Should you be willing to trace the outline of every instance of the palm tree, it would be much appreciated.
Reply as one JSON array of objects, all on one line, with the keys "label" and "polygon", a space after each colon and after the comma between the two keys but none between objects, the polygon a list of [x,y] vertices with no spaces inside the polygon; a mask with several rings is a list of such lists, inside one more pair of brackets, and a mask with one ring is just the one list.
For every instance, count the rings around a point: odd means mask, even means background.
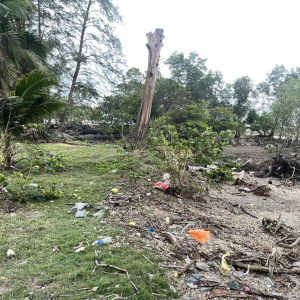
[{"label": "palm tree", "polygon": [[25,30],[25,22],[30,19],[30,3],[26,0],[0,0],[0,95],[2,94],[8,95],[18,78],[24,74],[26,74],[35,69],[43,69],[46,50],[43,45],[35,35]]},{"label": "palm tree", "polygon": [[[52,114],[57,112],[63,108],[64,104],[50,96],[50,88],[58,83],[57,79],[53,78],[46,71],[35,71],[20,79],[17,83],[14,91],[7,97],[0,99],[0,132],[2,132],[2,137],[4,141],[4,148],[2,152],[4,153],[4,168],[8,168],[11,163],[11,159],[13,155],[13,151],[11,145],[11,137],[21,138],[25,134],[26,128],[32,123],[41,123],[44,118],[49,118]],[[36,133],[44,134],[45,132],[41,131]]]}]

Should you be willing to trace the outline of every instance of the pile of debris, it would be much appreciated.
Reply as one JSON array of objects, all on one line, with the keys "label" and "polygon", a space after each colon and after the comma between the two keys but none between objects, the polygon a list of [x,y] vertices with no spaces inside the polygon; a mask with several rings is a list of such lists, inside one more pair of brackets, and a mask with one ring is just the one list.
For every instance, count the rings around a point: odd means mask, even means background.
[{"label": "pile of debris", "polygon": [[[139,249],[152,249],[159,260],[163,260],[160,266],[169,269],[168,276],[171,283],[182,290],[189,299],[220,299],[220,297],[247,298],[253,296],[276,299],[286,299],[278,293],[286,286],[296,293],[300,283],[296,274],[300,274],[300,254],[299,247],[300,241],[299,232],[285,225],[280,219],[276,221],[265,218],[262,225],[255,217],[256,229],[250,229],[246,224],[230,223],[231,215],[226,216],[216,207],[220,205],[210,199],[204,202],[197,198],[189,200],[171,196],[157,189],[150,193],[143,186],[138,186],[126,193],[109,195],[103,204],[110,206],[110,216],[107,220],[107,227],[111,222],[123,226],[123,238],[118,239],[118,244],[126,243]],[[211,235],[211,239],[202,245],[189,235],[187,231],[199,229],[209,231]],[[199,290],[205,298],[199,297]],[[248,191],[259,190],[252,187]],[[277,281],[275,275],[281,276]],[[261,278],[259,273],[265,273]],[[221,204],[225,204],[223,198]],[[270,237],[274,240],[270,243]],[[228,265],[223,263],[227,261]]]},{"label": "pile of debris", "polygon": [[257,164],[253,164],[249,163],[243,166],[243,170],[251,172],[255,172],[255,177],[262,178],[271,177],[275,177],[280,178],[286,180],[290,180],[294,181],[300,179],[300,163],[293,157],[285,157],[280,154],[277,155],[270,160],[265,161],[265,162]]}]

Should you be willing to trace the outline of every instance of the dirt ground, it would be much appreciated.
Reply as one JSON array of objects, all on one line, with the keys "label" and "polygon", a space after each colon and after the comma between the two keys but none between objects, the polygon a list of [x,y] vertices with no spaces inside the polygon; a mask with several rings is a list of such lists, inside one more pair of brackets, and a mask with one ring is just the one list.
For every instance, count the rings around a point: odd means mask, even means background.
[{"label": "dirt ground", "polygon": [[[152,249],[158,259],[162,260],[161,267],[166,268],[171,288],[182,292],[184,300],[220,299],[295,299],[300,299],[300,269],[294,274],[277,274],[283,270],[290,270],[293,261],[300,261],[300,249],[298,245],[289,250],[274,243],[283,238],[286,234],[299,226],[300,208],[300,185],[280,179],[268,178],[257,178],[245,173],[240,185],[235,185],[231,182],[221,183],[221,191],[211,189],[208,193],[188,199],[166,195],[160,191],[154,190],[149,197],[141,186],[138,191],[134,190],[130,197],[119,199],[117,205],[110,202],[116,202],[115,198],[107,199],[106,205],[111,203],[113,215],[107,222],[116,222],[123,226],[128,243],[140,249],[145,248]],[[243,163],[250,159],[256,164],[271,158],[275,155],[262,147],[254,146],[227,147],[224,154],[234,160]],[[200,229],[210,231],[211,237],[206,243],[202,245],[195,241],[186,231]],[[200,270],[193,264],[188,271],[177,277],[173,275],[179,271],[193,259],[205,263],[209,271]],[[269,231],[262,224],[264,219],[276,220],[279,227],[274,230]],[[261,186],[266,186],[269,196],[258,196],[249,191]],[[228,271],[220,268],[222,256],[229,251],[228,264],[232,270]],[[200,285],[187,285],[186,279],[197,274],[201,276]],[[239,291],[228,288],[228,282],[232,279],[237,283]],[[267,271],[259,272],[251,270],[254,265],[267,267]],[[290,244],[299,237],[299,228],[293,231]],[[176,243],[166,236],[166,232],[175,236]],[[246,268],[235,265],[236,261],[246,263]],[[144,213],[140,209],[128,204],[133,202],[138,206],[143,207]],[[135,221],[135,225],[129,227],[128,220]],[[114,216],[119,213],[125,216],[118,219]],[[151,227],[155,230],[150,233],[146,231]],[[246,273],[248,264],[251,265],[250,271]],[[242,292],[249,289],[248,294]],[[271,283],[267,281],[266,276],[270,279]],[[284,155],[289,154],[286,149]]]}]

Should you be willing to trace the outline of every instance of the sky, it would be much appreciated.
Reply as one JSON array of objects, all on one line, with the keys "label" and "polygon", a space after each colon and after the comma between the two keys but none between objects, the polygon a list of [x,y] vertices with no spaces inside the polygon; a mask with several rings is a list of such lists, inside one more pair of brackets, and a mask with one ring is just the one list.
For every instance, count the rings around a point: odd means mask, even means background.
[{"label": "sky", "polygon": [[192,51],[197,52],[201,58],[207,59],[206,65],[210,69],[222,72],[224,81],[233,83],[235,79],[247,75],[256,83],[264,81],[267,74],[278,64],[283,64],[287,69],[300,67],[300,20],[299,16],[300,6],[300,0],[182,0],[115,0],[114,4],[118,6],[124,19],[124,27],[117,27],[117,34],[121,41],[128,68],[136,67],[143,71],[147,70],[148,56],[146,32],[154,32],[155,28],[164,29],[165,36],[164,45],[161,51],[161,58],[160,65],[162,72],[165,76],[169,75],[167,67],[163,67],[163,60],[168,58],[175,51],[182,52],[187,55]]}]

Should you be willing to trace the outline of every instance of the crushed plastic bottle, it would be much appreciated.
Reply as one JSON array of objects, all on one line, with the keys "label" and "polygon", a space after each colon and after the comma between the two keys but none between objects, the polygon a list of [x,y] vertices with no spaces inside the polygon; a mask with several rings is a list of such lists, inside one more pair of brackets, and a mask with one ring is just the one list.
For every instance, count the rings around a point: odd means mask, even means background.
[{"label": "crushed plastic bottle", "polygon": [[93,245],[97,245],[108,244],[112,242],[112,241],[111,237],[107,237],[102,239],[96,240],[96,241],[91,244]]}]

